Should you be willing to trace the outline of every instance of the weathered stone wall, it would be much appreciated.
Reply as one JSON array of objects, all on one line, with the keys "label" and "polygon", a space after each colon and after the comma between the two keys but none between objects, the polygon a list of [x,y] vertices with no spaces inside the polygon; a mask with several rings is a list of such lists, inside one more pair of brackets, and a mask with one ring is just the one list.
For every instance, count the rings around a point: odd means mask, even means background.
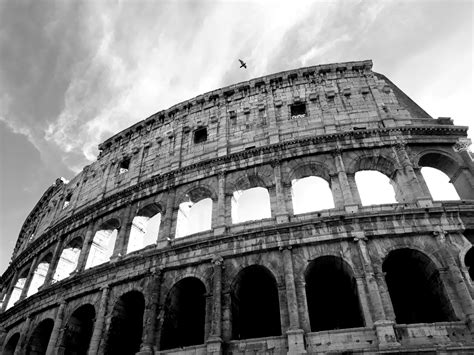
[{"label": "weathered stone wall", "polygon": [[[474,165],[468,152],[452,150],[454,145],[466,135],[467,128],[456,126],[447,118],[432,119],[384,76],[372,72],[370,60],[306,68],[272,75],[211,92],[151,116],[102,143],[98,159],[67,184],[59,180],[45,193],[23,225],[10,267],[2,276],[0,299],[4,298],[0,320],[0,345],[7,349],[19,333],[17,352],[26,351],[33,331],[42,320],[53,319],[55,323],[48,345],[48,354],[60,353],[66,345],[67,330],[73,315],[81,306],[91,305],[95,312],[89,354],[105,353],[115,307],[120,298],[134,290],[144,297],[141,354],[158,353],[171,290],[183,279],[199,279],[205,289],[205,323],[203,344],[187,347],[187,353],[285,353],[345,351],[473,351],[473,287],[464,258],[472,245],[466,237],[474,227]],[[426,255],[435,266],[453,313],[453,321],[424,324],[397,324],[382,265],[391,252],[400,249],[416,250]],[[312,332],[306,296],[305,276],[311,262],[323,256],[331,256],[345,263],[350,271],[362,313],[363,327]],[[232,331],[236,283],[242,270],[257,264],[274,277],[278,298],[281,334],[260,339],[236,339]],[[291,180],[316,175],[329,182],[336,208],[294,215],[291,197]],[[235,224],[231,221],[231,200],[233,191],[265,186],[270,196],[271,218]],[[212,198],[212,229],[175,240],[178,208],[188,195],[194,202],[206,197]],[[362,206],[354,177],[359,170],[377,170],[390,178],[396,193],[397,204]],[[132,221],[138,211],[154,203],[163,216],[156,244],[128,254],[126,249]],[[111,261],[92,268],[84,269],[95,231],[112,220],[118,225],[118,235]],[[434,167],[448,174],[462,201],[445,202],[433,201],[420,172],[422,166]],[[45,282],[38,293],[27,298],[25,289],[16,305],[5,309],[17,280],[25,275],[27,286],[37,265],[46,258],[51,264]],[[76,238],[83,242],[78,264],[74,274],[54,284],[51,276],[66,245]],[[207,130],[207,141],[194,143],[194,131],[204,126]],[[306,113],[291,117],[292,106],[305,104]],[[124,160],[130,160],[125,172],[120,170]],[[182,349],[162,353],[184,353]]]}]

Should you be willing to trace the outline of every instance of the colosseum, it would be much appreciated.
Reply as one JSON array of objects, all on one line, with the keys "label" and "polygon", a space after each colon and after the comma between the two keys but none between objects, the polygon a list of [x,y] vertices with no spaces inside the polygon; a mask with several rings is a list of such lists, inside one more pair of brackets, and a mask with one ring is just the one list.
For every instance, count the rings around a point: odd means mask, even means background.
[{"label": "colosseum", "polygon": [[[393,353],[416,354],[474,353],[474,163],[465,126],[455,126],[450,118],[432,118],[387,78],[373,71],[371,60],[309,67],[273,74],[206,93],[148,117],[100,144],[98,158],[69,182],[59,178],[44,194],[23,223],[9,267],[1,277],[0,346],[3,354],[197,354],[363,354]],[[445,188],[452,188],[459,198],[439,201],[431,192],[423,168],[434,169],[447,176]],[[392,193],[374,205],[362,192],[360,183],[368,171]]]}]

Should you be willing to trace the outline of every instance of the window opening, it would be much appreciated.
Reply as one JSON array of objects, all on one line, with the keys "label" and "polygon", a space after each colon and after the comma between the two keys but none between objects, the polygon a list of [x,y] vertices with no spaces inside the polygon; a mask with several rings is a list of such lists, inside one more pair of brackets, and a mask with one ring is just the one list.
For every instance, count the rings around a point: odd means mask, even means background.
[{"label": "window opening", "polygon": [[294,214],[298,214],[321,210],[335,208],[332,192],[327,181],[322,178],[314,176],[309,176],[304,178],[292,180],[292,189],[291,189]]},{"label": "window opening", "polygon": [[421,172],[428,188],[433,199],[434,200],[461,200],[454,186],[450,181],[450,178],[443,172],[435,168],[429,167],[422,167]]},{"label": "window opening", "polygon": [[46,277],[46,275],[50,266],[50,263],[46,261],[42,261],[44,262],[39,263],[35,271],[34,272],[29,288],[27,292],[27,297],[29,297],[34,294],[38,292],[39,288],[43,285]]},{"label": "window opening", "polygon": [[79,257],[82,247],[82,239],[76,238],[67,245],[62,251],[53,276],[53,283],[57,282],[66,278],[76,269]]},{"label": "window opening", "polygon": [[130,158],[125,158],[127,159],[123,159],[119,166],[119,174],[123,174],[128,172],[129,170],[130,162]]},{"label": "window opening", "polygon": [[291,116],[292,119],[296,119],[303,118],[306,116],[306,104],[304,103],[295,103],[290,106]]},{"label": "window opening", "polygon": [[200,127],[194,131],[194,143],[196,144],[201,143],[207,141],[207,128],[205,127]]},{"label": "window opening", "polygon": [[178,238],[212,229],[212,198],[205,198],[194,203],[189,196],[189,200],[180,204],[177,219],[176,238]]},{"label": "window opening", "polygon": [[143,211],[143,216],[142,214],[135,216],[132,222],[132,226],[131,230],[127,249],[127,253],[142,249],[148,245],[155,244],[157,240],[162,216],[160,212],[156,213]]},{"label": "window opening", "polygon": [[72,197],[72,193],[71,193],[67,195],[64,202],[63,207],[63,209],[66,209],[70,204]]},{"label": "window opening", "polygon": [[380,204],[384,204],[397,203],[394,189],[389,178],[381,172],[372,170],[364,170],[356,172],[355,177],[357,188],[359,192],[362,204],[364,206]]},{"label": "window opening", "polygon": [[267,189],[262,187],[257,187],[245,190],[238,190],[233,193],[233,197],[231,201],[231,207],[232,223],[240,223],[248,221],[257,220],[268,218],[271,218],[271,209],[269,193]]},{"label": "window opening", "polygon": [[114,249],[116,239],[118,231],[118,221],[109,221],[102,228],[95,233],[86,264],[86,269],[96,266],[109,261]]}]

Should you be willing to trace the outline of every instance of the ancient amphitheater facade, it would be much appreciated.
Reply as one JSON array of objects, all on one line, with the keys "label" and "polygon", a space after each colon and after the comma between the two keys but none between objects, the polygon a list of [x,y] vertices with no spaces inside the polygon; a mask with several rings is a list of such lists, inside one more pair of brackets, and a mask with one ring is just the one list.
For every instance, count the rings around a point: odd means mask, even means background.
[{"label": "ancient amphitheater facade", "polygon": [[[210,92],[162,111],[119,133],[101,144],[98,159],[69,182],[58,179],[44,194],[23,224],[9,268],[1,277],[0,348],[3,354],[203,354],[395,353],[474,353],[473,277],[474,273],[474,162],[468,147],[467,127],[453,125],[451,118],[432,118],[382,74],[373,73],[371,60],[310,67],[274,74]],[[380,204],[365,204],[356,179],[359,173],[373,170],[389,180],[395,200]],[[420,169],[433,167],[448,175],[460,199],[450,201],[434,200]],[[312,179],[318,182],[316,190],[296,190],[296,184]],[[306,200],[307,210],[296,210],[296,198]],[[254,198],[243,204],[250,192]]]}]

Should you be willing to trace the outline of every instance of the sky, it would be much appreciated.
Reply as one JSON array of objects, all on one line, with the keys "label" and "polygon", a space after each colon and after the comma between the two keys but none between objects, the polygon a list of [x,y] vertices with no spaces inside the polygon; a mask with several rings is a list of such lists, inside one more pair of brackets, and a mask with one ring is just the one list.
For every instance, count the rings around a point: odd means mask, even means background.
[{"label": "sky", "polygon": [[[59,177],[71,178],[96,158],[98,144],[114,134],[158,111],[211,90],[256,77],[294,68],[328,63],[372,59],[374,63],[373,70],[384,74],[432,116],[452,117],[457,125],[471,125],[473,114],[473,2],[456,0],[434,1],[353,0],[339,1],[140,1],[104,1],[0,0],[0,274],[6,269],[18,234],[25,219],[46,189]],[[248,70],[238,69],[238,57],[247,61]]]}]

